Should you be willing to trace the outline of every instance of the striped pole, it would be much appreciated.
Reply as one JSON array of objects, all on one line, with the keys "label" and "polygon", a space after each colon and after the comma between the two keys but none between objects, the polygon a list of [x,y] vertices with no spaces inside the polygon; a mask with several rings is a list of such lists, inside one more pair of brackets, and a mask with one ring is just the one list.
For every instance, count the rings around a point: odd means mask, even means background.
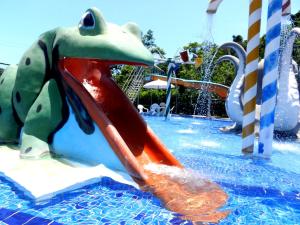
[{"label": "striped pole", "polygon": [[285,16],[290,15],[291,13],[291,0],[283,0],[282,3],[282,15]]},{"label": "striped pole", "polygon": [[209,5],[206,12],[209,14],[215,14],[218,8],[218,7],[222,1],[223,0],[210,0]]},{"label": "striped pole", "polygon": [[260,119],[260,130],[259,143],[258,154],[268,158],[272,152],[272,146],[274,126],[275,108],[276,103],[277,85],[277,81],[279,74],[279,58],[280,40],[281,26],[282,4],[282,0],[269,0],[268,9],[267,25],[266,44],[265,53],[264,72],[262,84],[262,101]]},{"label": "striped pole", "polygon": [[244,109],[243,113],[242,146],[242,152],[245,154],[253,153],[255,137],[255,111],[256,103],[257,85],[258,69],[259,55],[260,33],[260,26],[261,14],[262,0],[250,0],[249,18],[248,31],[248,36],[247,53],[245,74],[244,93]]},{"label": "striped pole", "polygon": [[[209,14],[215,14],[219,6],[222,1],[223,0],[210,0],[208,7],[206,12]],[[283,0],[282,5],[282,14],[283,16],[290,15],[291,13],[291,0]]]},{"label": "striped pole", "polygon": [[175,66],[174,62],[172,62],[169,58],[168,62],[169,60],[167,75],[167,85],[166,102],[165,119],[165,120],[169,119],[170,115],[170,110],[171,94],[171,83],[172,75],[174,71]]}]

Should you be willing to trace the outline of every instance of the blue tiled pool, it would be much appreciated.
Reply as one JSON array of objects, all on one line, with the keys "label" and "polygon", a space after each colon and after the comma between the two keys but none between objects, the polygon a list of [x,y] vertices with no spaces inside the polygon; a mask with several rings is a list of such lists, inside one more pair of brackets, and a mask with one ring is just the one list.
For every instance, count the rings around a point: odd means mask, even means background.
[{"label": "blue tiled pool", "polygon": [[[225,209],[231,210],[231,214],[219,224],[300,224],[300,142],[294,141],[275,142],[273,155],[271,160],[255,160],[241,156],[240,150],[241,142],[240,136],[232,134],[224,134],[219,131],[220,127],[231,124],[230,122],[213,120],[173,117],[167,122],[158,117],[145,117],[147,122],[179,160],[187,167],[197,171],[220,184],[230,197]],[[191,222],[181,220],[178,215],[165,209],[159,200],[150,193],[144,193],[128,185],[118,183],[107,177],[102,179],[101,182],[59,195],[45,202],[36,203],[27,197],[4,177],[0,177],[0,220],[4,224],[83,224],[192,224]]]}]

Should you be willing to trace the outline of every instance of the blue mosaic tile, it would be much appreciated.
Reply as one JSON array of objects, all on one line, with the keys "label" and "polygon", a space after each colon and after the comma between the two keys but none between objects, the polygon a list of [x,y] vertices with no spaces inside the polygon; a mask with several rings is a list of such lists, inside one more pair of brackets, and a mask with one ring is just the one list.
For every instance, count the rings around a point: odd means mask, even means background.
[{"label": "blue mosaic tile", "polygon": [[144,216],[145,218],[145,213],[140,213],[135,217],[133,218],[136,220],[141,220]]},{"label": "blue mosaic tile", "polygon": [[122,197],[123,195],[123,193],[116,193],[116,197]]},{"label": "blue mosaic tile", "polygon": [[10,215],[5,218],[4,217],[2,218],[1,216],[1,220],[5,223],[11,225],[18,225],[23,224],[32,225],[36,224],[37,225],[47,225],[51,223],[53,225],[59,225],[61,224],[54,221],[43,218],[42,218],[25,213],[18,211],[11,210],[9,209],[2,208],[0,209],[1,215],[5,216],[3,215]]},{"label": "blue mosaic tile", "polygon": [[174,218],[169,221],[169,222],[174,225],[180,225],[184,223],[186,221],[179,218]]}]

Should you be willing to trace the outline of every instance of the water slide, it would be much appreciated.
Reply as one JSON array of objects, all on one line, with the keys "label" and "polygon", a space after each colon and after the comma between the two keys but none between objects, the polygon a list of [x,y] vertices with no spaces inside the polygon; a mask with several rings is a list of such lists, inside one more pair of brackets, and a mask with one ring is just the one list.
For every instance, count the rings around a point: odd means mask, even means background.
[{"label": "water slide", "polygon": [[[172,78],[171,83],[174,84],[188,88],[208,91],[208,92],[217,94],[220,98],[224,100],[227,98],[229,87],[228,87],[224,85],[211,82],[202,81],[190,80],[183,79],[177,78]],[[158,79],[166,81],[167,79],[167,77],[165,76],[153,74],[151,74],[150,77],[151,80],[158,80]]]},{"label": "water slide", "polygon": [[[72,89],[76,94],[105,137],[112,149],[129,173],[142,189],[150,191],[160,198],[170,210],[183,214],[186,218],[194,221],[211,222],[216,222],[225,217],[229,213],[217,210],[227,201],[227,196],[217,184],[207,181],[201,185],[196,187],[187,185],[166,174],[158,174],[144,168],[153,164],[158,164],[162,166],[172,166],[182,170],[183,167],[162,143],[144,121],[128,98],[111,78],[109,67],[103,66],[103,62],[95,61],[88,63],[83,59],[65,59],[61,64],[60,69],[64,79],[64,86]],[[84,80],[80,77],[91,78],[89,82],[95,85],[88,90],[83,86]],[[87,73],[83,77],[82,73]],[[102,156],[105,157],[105,151]],[[84,72],[81,68],[85,68]],[[92,79],[96,79],[94,83]]]}]

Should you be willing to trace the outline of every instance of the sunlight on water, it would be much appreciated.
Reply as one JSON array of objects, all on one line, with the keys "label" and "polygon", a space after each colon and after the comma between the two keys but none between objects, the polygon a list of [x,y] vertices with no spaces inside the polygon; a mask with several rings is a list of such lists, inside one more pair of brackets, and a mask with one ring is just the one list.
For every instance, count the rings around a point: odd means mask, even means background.
[{"label": "sunlight on water", "polygon": [[203,149],[204,146],[206,150],[211,150],[208,148],[212,148],[214,149],[220,147],[220,144],[213,141],[205,140],[201,141],[192,143],[189,141],[184,141],[180,143],[180,147],[184,148],[193,149],[199,149],[199,151],[203,151],[204,147]]},{"label": "sunlight on water", "polygon": [[273,142],[273,147],[275,151],[278,150],[276,151],[283,152],[287,152],[285,153],[291,152],[295,153],[300,154],[300,150],[298,146],[293,143],[276,142],[274,144]]},{"label": "sunlight on water", "polygon": [[177,133],[182,134],[195,134],[198,132],[196,130],[192,130],[191,128],[187,129],[181,129],[176,131]]},{"label": "sunlight on water", "polygon": [[200,125],[204,123],[199,122],[193,122],[190,124],[195,125]]},{"label": "sunlight on water", "polygon": [[205,141],[201,141],[200,144],[202,146],[208,147],[212,147],[215,148],[220,146],[220,144],[213,141],[207,141],[209,140]]},{"label": "sunlight on water", "polygon": [[199,145],[198,144],[194,144],[189,142],[182,142],[181,144],[180,142],[180,147],[184,148],[193,149],[199,148]]},{"label": "sunlight on water", "polygon": [[149,164],[144,166],[144,168],[149,171],[156,174],[165,175],[178,182],[181,184],[183,184],[187,185],[192,188],[196,188],[203,187],[207,188],[207,177],[206,177],[198,171],[197,171],[190,169],[184,169],[176,167],[154,164]]}]

